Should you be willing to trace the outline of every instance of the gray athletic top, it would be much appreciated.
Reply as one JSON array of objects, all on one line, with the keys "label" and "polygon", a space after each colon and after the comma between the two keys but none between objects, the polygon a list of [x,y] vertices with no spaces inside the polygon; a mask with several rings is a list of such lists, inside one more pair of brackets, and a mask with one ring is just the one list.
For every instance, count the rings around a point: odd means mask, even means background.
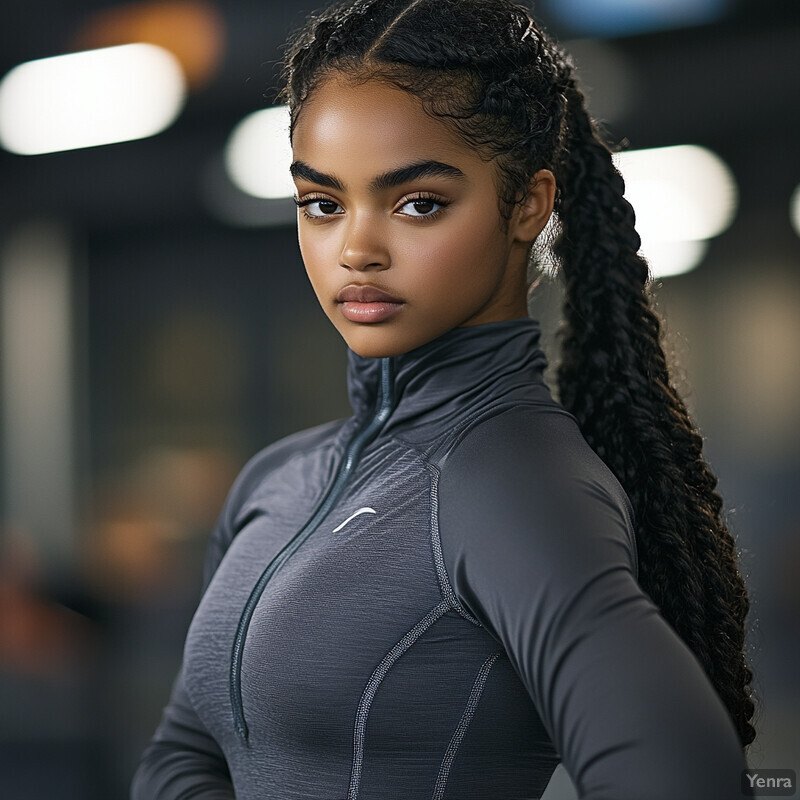
[{"label": "gray athletic top", "polygon": [[182,665],[168,705],[132,783],[133,800],[501,800],[539,798],[561,759],[584,800],[732,800],[740,796],[740,772],[747,767],[732,721],[696,659],[638,584],[633,509],[619,482],[583,438],[574,417],[552,398],[542,374],[546,364],[537,320],[518,319],[457,328],[399,357],[367,358],[348,351],[348,390],[354,415],[293,434],[264,449],[248,462],[232,488],[208,547],[204,594],[188,631]]}]

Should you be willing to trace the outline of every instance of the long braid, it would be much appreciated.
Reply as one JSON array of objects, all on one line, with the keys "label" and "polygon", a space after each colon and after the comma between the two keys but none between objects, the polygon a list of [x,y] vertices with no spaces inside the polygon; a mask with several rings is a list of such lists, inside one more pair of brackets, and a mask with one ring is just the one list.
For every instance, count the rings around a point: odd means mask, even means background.
[{"label": "long braid", "polygon": [[623,197],[624,183],[589,113],[567,57],[533,24],[527,8],[509,0],[347,0],[322,11],[289,41],[280,96],[292,110],[292,129],[306,97],[334,69],[356,78],[375,75],[418,97],[428,111],[452,125],[465,141],[496,160],[499,178],[499,212],[506,222],[537,169],[550,168],[557,178],[556,212],[560,231],[553,248],[566,284],[561,363],[557,373],[561,403],[575,416],[587,441],[619,479],[633,503],[639,555],[639,581],[666,619],[696,655],[730,714],[744,748],[755,738],[750,687],[753,675],[745,660],[744,639],[749,603],[732,536],[721,519],[722,500],[715,490],[718,481],[702,458],[702,441],[671,381],[661,341],[661,326],[647,295],[648,267],[637,254],[640,245],[632,208]]},{"label": "long braid", "polygon": [[722,501],[715,489],[718,481],[702,457],[702,441],[671,381],[660,340],[662,328],[646,294],[647,265],[637,254],[640,241],[635,231],[633,210],[623,197],[624,183],[584,106],[584,96],[569,77],[564,92],[567,102],[567,136],[559,177],[561,188],[558,212],[562,232],[554,247],[565,280],[564,324],[559,332],[563,353],[557,376],[562,404],[575,415],[588,443],[615,473],[631,499],[636,517],[640,560],[640,583],[701,663],[729,711],[744,747],[755,739],[753,702],[747,690],[753,676],[745,660],[745,621],[750,605],[738,567],[735,544],[721,517]]}]

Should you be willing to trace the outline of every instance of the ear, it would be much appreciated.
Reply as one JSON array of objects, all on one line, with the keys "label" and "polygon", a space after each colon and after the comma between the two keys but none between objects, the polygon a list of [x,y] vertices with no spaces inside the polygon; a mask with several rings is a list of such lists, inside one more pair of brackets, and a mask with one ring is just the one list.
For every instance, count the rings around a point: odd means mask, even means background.
[{"label": "ear", "polygon": [[539,235],[546,225],[551,215],[553,209],[556,187],[555,177],[550,170],[541,169],[531,179],[526,197],[521,205],[517,207],[513,235],[515,241],[530,243]]}]

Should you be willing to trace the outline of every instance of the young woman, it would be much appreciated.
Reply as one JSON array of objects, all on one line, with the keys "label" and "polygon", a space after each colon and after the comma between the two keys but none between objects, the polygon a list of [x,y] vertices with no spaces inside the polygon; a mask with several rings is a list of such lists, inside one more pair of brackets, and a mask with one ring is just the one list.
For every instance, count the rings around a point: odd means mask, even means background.
[{"label": "young woman", "polygon": [[[351,0],[317,14],[290,40],[282,99],[289,103],[300,250],[319,303],[348,345],[348,388],[353,415],[291,435],[261,451],[247,464],[230,493],[209,545],[204,594],[188,633],[182,667],[160,725],[133,781],[133,799],[333,800],[540,797],[560,760],[585,800],[730,800],[740,795],[745,748],[755,736],[743,631],[749,603],[712,473],[701,455],[701,439],[670,382],[631,208],[564,54],[535,27],[527,10],[507,0]],[[544,383],[539,323],[528,316],[526,278],[531,247],[554,211],[559,224],[554,251],[567,284],[558,402]]]}]

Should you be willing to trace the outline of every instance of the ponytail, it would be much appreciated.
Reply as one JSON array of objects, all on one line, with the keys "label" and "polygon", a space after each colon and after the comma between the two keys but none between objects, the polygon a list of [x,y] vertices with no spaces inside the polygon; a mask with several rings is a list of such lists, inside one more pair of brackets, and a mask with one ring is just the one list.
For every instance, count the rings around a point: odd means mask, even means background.
[{"label": "ponytail", "polygon": [[575,416],[588,443],[619,478],[634,507],[639,558],[639,581],[666,619],[695,654],[727,708],[744,748],[755,739],[754,705],[749,689],[753,676],[745,657],[745,622],[750,604],[738,566],[734,540],[721,518],[722,500],[715,490],[717,480],[702,456],[702,440],[672,384],[660,340],[662,327],[646,292],[648,265],[637,253],[641,242],[634,228],[634,211],[623,196],[624,182],[584,105],[584,97],[570,77],[564,92],[567,103],[565,145],[557,176],[560,187],[557,210],[561,231],[553,247],[565,280],[564,320],[558,333],[563,353],[557,376],[561,404]]}]

